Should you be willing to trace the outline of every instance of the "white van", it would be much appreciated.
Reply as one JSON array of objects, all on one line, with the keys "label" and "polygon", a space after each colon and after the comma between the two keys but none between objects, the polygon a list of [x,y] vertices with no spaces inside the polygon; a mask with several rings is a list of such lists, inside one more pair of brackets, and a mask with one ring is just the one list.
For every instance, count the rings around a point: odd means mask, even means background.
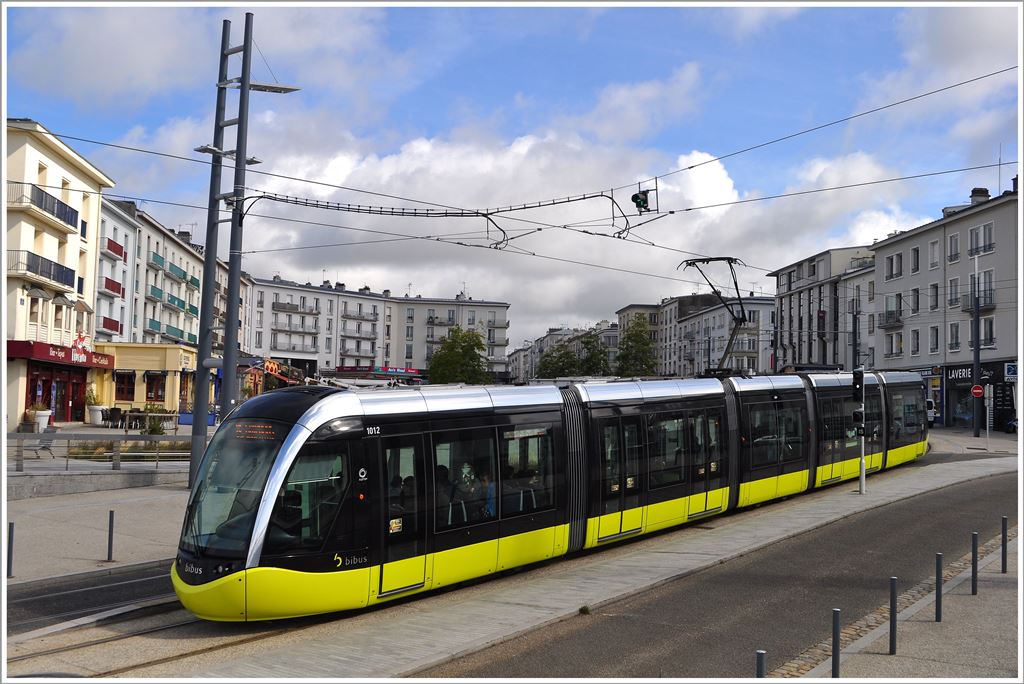
[{"label": "white van", "polygon": [[935,402],[931,399],[926,399],[926,403],[927,417],[929,427],[934,427],[935,417],[936,414],[935,409]]}]

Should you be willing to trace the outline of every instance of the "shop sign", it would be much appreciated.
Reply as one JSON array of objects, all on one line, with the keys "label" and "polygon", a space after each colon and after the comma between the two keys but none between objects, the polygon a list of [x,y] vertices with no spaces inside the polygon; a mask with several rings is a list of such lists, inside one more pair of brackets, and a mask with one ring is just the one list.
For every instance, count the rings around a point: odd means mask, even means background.
[{"label": "shop sign", "polygon": [[[973,365],[963,365],[961,366],[950,366],[946,368],[946,376],[947,384],[952,387],[963,388],[969,388],[974,384],[973,369]],[[983,383],[995,383],[1003,381],[1002,370],[997,364],[982,364],[980,381]]]},{"label": "shop sign", "polygon": [[1004,380],[1007,382],[1017,382],[1017,362],[1006,362],[1004,365]]},{"label": "shop sign", "polygon": [[9,340],[7,344],[7,358],[24,358],[53,363],[110,369],[114,369],[114,356],[88,351],[82,347],[66,347],[38,342]]}]

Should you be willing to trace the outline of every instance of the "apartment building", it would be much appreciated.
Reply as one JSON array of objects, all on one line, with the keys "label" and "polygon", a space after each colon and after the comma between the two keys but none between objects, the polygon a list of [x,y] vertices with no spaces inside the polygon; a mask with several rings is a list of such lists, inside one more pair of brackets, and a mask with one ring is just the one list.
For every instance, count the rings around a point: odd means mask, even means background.
[{"label": "apartment building", "polygon": [[[717,305],[702,307],[682,317],[678,322],[681,350],[677,375],[681,377],[694,377],[719,366],[733,329],[733,316],[720,301]],[[770,296],[749,296],[741,300],[747,321],[740,325],[729,354],[723,366],[748,374],[771,372],[773,358],[772,341],[775,324],[775,299]],[[734,297],[725,301],[734,312],[739,313],[739,302]]]},{"label": "apartment building", "polygon": [[869,246],[825,250],[767,274],[777,278],[775,318],[778,322],[778,334],[775,341],[775,370],[791,367],[838,367],[849,369],[854,367],[852,337],[853,315],[850,308],[858,298],[857,287],[867,284],[867,292],[861,291],[869,304],[875,302],[874,279],[864,276],[873,265],[874,256]]},{"label": "apartment building", "polygon": [[567,338],[566,343],[578,358],[582,359],[586,353],[583,344],[583,340],[587,335],[596,334],[601,344],[605,347],[610,373],[614,374],[617,365],[618,343],[618,324],[603,320],[596,324],[577,333]]},{"label": "apartment building", "polygon": [[94,336],[101,191],[114,186],[114,181],[38,123],[30,119],[8,118],[7,123],[7,199],[5,216],[7,249],[6,295],[7,379],[5,414],[7,432],[15,432],[28,406],[41,402],[51,410],[51,423],[84,420],[86,386],[94,382],[97,374],[113,369],[113,357],[91,351]]},{"label": "apartment building", "polygon": [[530,376],[528,375],[529,369],[530,345],[515,349],[508,353],[508,371],[510,378],[510,382],[514,384],[525,384]]},{"label": "apartment building", "polygon": [[380,319],[384,303],[384,294],[371,292],[367,286],[354,291],[346,288],[344,284],[325,281],[319,286],[287,280],[276,275],[269,279],[254,278],[252,310],[250,316],[252,324],[252,352],[257,356],[274,359],[303,370],[310,378],[322,369],[358,369],[381,365],[382,330]]},{"label": "apartment building", "polygon": [[522,373],[524,382],[537,377],[537,370],[543,355],[558,345],[564,343],[569,339],[584,332],[579,328],[570,328],[564,326],[549,328],[544,335],[535,339],[529,346],[524,357]]},{"label": "apartment building", "polygon": [[655,338],[656,342],[657,374],[668,377],[679,377],[683,375],[683,340],[682,321],[689,316],[705,308],[719,304],[720,300],[714,294],[693,294],[689,295],[664,298],[658,306],[658,311]]},{"label": "apartment building", "polygon": [[392,299],[389,290],[385,290],[385,314],[383,340],[383,358],[385,366],[395,366],[426,371],[435,352],[447,335],[447,330],[456,325],[465,330],[474,330],[480,333],[486,346],[487,369],[499,383],[510,381],[506,350],[509,343],[507,334],[510,323],[507,316],[509,303],[474,299],[460,292],[453,298],[428,298],[418,295]]},{"label": "apartment building", "polygon": [[100,228],[96,287],[95,336],[97,342],[132,342],[133,316],[135,297],[134,277],[137,261],[135,241],[142,227],[136,219],[112,201],[102,201],[100,209]]},{"label": "apartment building", "polygon": [[[875,366],[881,370],[914,370],[927,377],[941,423],[957,425],[972,425],[974,404],[971,395],[974,345],[979,343],[983,378],[992,385],[995,429],[1001,429],[1014,413],[1019,320],[1017,296],[1019,263],[1017,180],[1014,176],[1011,189],[992,197],[986,188],[973,188],[969,203],[943,208],[943,217],[919,227],[893,235],[872,245],[877,265],[874,274],[875,301],[873,309],[876,346],[881,352]],[[980,341],[972,336],[975,291],[980,328]]]}]

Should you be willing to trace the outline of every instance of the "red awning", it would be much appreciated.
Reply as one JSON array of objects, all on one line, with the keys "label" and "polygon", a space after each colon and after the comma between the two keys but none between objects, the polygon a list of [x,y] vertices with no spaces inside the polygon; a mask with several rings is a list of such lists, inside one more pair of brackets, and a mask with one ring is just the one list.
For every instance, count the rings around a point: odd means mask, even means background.
[{"label": "red awning", "polygon": [[273,376],[290,384],[297,384],[298,381],[293,380],[287,377],[272,371],[264,371]]}]

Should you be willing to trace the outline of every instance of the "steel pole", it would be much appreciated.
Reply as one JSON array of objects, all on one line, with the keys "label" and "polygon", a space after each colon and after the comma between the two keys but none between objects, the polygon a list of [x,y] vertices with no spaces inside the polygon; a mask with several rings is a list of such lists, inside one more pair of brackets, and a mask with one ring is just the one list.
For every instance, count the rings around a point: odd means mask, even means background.
[{"label": "steel pole", "polygon": [[897,651],[897,582],[898,578],[894,576],[890,578],[890,615],[889,654],[894,656]]},{"label": "steel pole", "polygon": [[831,664],[832,678],[840,678],[840,654],[841,650],[840,643],[840,624],[841,610],[837,608],[833,609],[832,634],[832,662]]},{"label": "steel pole", "polygon": [[[193,421],[191,438],[188,486],[192,487],[205,447],[208,430],[210,373],[204,362],[212,357],[212,330],[215,319],[213,313],[217,267],[216,258],[220,216],[220,201],[217,196],[221,193],[222,156],[215,153],[211,164],[206,237],[204,249],[203,278],[201,292],[197,363],[194,388]],[[213,147],[223,151],[224,128],[224,115],[226,103],[226,88],[218,86],[217,90]],[[228,71],[228,57],[227,52],[230,47],[230,20],[223,21],[218,83],[226,82]]]},{"label": "steel pole", "polygon": [[862,495],[866,493],[866,380],[863,376],[864,368],[862,364],[861,368],[862,374],[861,413],[862,420],[861,431],[861,449],[859,475],[859,493]]},{"label": "steel pole", "polygon": [[236,150],[234,160],[234,188],[229,251],[229,269],[227,287],[227,301],[225,314],[224,345],[221,398],[222,416],[234,408],[237,402],[238,392],[237,370],[238,364],[238,340],[240,313],[241,250],[243,241],[242,225],[244,208],[244,193],[247,151],[246,147],[249,100],[253,23],[253,13],[246,12],[240,82]]},{"label": "steel pole", "polygon": [[[981,345],[980,334],[980,322],[978,290],[980,284],[978,278],[978,261],[981,254],[975,254],[974,259],[974,280],[971,290],[971,296],[973,309],[971,325],[974,344],[973,355],[973,385],[981,385],[981,372],[980,349]],[[976,438],[980,437],[981,421],[981,416],[984,409],[983,398],[974,396],[973,427],[973,436]]]}]

